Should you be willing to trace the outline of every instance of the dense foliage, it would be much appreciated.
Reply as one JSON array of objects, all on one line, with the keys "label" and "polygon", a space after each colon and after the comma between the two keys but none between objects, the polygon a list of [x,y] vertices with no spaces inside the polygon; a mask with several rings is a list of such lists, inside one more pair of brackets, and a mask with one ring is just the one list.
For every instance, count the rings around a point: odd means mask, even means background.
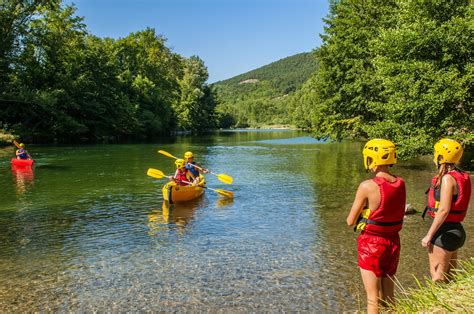
[{"label": "dense foliage", "polygon": [[254,127],[264,124],[286,124],[291,123],[288,105],[288,97],[304,83],[317,68],[317,63],[312,53],[301,53],[272,63],[252,71],[237,76],[227,80],[218,82],[214,84],[219,96],[219,104],[216,109],[221,127],[228,127],[232,126],[243,127],[250,126]]},{"label": "dense foliage", "polygon": [[185,58],[167,49],[165,38],[156,34],[154,29],[147,29],[133,33],[122,39],[98,38],[87,31],[82,17],[75,15],[75,6],[62,6],[61,1],[41,0],[19,1],[0,1],[0,128],[22,136],[25,140],[39,142],[74,142],[86,140],[118,140],[128,138],[145,138],[167,133],[176,129],[180,130],[201,131],[215,126],[214,93],[206,83],[208,73],[203,61],[197,57]]},{"label": "dense foliage", "polygon": [[440,137],[449,136],[468,144],[473,142],[473,91],[474,65],[473,61],[474,43],[473,4],[466,0],[443,1],[439,0],[418,1],[410,0],[372,1],[354,0],[344,0],[331,3],[332,11],[326,22],[323,44],[317,52],[319,69],[292,98],[291,105],[294,110],[293,118],[298,125],[312,130],[317,137],[334,139],[383,137],[391,139],[399,146],[400,155],[405,158],[431,152],[432,146]]}]

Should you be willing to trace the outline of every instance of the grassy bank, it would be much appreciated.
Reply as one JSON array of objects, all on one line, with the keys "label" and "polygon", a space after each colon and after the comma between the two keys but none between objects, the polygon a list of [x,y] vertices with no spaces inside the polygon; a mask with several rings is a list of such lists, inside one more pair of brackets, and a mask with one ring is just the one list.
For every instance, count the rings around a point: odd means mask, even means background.
[{"label": "grassy bank", "polygon": [[460,271],[457,272],[453,281],[448,284],[436,284],[430,281],[424,284],[418,282],[419,288],[408,290],[403,290],[397,297],[397,303],[392,310],[401,313],[411,313],[415,312],[436,313],[452,312],[461,313],[474,313],[474,304],[473,300],[474,286],[474,257],[459,264]]}]

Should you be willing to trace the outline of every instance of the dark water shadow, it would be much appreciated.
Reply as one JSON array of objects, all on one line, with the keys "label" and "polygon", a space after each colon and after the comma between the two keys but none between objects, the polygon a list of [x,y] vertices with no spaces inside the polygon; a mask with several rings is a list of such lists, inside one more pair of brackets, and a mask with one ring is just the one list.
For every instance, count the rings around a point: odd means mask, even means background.
[{"label": "dark water shadow", "polygon": [[398,164],[397,167],[409,170],[422,171],[432,171],[433,169],[433,167],[429,167],[428,165],[424,164]]},{"label": "dark water shadow", "polygon": [[72,169],[74,167],[69,166],[53,164],[44,164],[38,163],[40,164],[36,164],[35,167],[37,169],[51,169],[53,170],[64,171]]}]

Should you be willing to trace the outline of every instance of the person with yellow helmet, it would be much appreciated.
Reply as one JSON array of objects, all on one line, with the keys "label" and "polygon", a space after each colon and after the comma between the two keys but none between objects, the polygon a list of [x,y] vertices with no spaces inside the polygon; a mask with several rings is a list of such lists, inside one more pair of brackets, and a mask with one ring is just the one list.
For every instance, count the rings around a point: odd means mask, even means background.
[{"label": "person with yellow helmet", "polygon": [[203,168],[198,164],[194,161],[194,157],[193,152],[189,151],[184,154],[184,159],[186,162],[186,167],[195,177],[197,182],[201,181],[200,180],[200,172],[206,173],[210,172],[208,170]]},{"label": "person with yellow helmet", "polygon": [[402,226],[405,210],[406,193],[404,180],[390,173],[388,168],[397,163],[396,147],[391,141],[383,139],[374,139],[367,142],[363,150],[363,158],[365,169],[375,174],[373,178],[362,182],[359,186],[349,214],[346,221],[349,226],[353,226],[362,231],[358,238],[358,263],[367,296],[368,313],[379,312],[379,302],[394,302],[394,282],[392,277],[396,274],[400,253],[400,243],[399,232]]},{"label": "person with yellow helmet", "polygon": [[30,160],[31,158],[31,157],[25,148],[25,144],[23,143],[21,143],[16,151],[16,155],[17,159]]},{"label": "person with yellow helmet", "polygon": [[471,182],[468,174],[455,166],[460,161],[463,154],[463,149],[460,143],[452,139],[442,139],[434,145],[434,162],[438,169],[437,175],[432,178],[430,187],[428,191],[428,204],[423,214],[423,218],[427,212],[434,219],[426,235],[421,242],[422,246],[428,248],[428,250],[431,277],[433,281],[445,281],[449,279],[450,271],[457,266],[457,252],[464,244],[466,237],[465,231],[461,223],[464,219],[468,208],[471,194]]},{"label": "person with yellow helmet", "polygon": [[177,159],[176,161],[175,159],[176,170],[174,176],[169,177],[170,181],[174,181],[178,185],[182,186],[189,185],[191,182],[194,186],[196,183],[196,178],[186,167],[186,162],[182,159]]}]

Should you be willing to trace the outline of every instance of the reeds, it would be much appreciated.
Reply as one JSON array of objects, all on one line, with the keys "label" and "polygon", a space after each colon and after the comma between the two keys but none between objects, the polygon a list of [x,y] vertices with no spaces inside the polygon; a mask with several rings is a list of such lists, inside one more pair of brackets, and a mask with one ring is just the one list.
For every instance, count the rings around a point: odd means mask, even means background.
[{"label": "reeds", "polygon": [[474,258],[460,262],[449,283],[436,283],[428,279],[424,285],[417,279],[415,279],[419,288],[409,289],[405,289],[397,283],[399,287],[396,299],[396,304],[392,305],[386,308],[389,312],[406,313],[422,312],[425,313],[444,313],[448,312],[461,313],[474,313]]}]

